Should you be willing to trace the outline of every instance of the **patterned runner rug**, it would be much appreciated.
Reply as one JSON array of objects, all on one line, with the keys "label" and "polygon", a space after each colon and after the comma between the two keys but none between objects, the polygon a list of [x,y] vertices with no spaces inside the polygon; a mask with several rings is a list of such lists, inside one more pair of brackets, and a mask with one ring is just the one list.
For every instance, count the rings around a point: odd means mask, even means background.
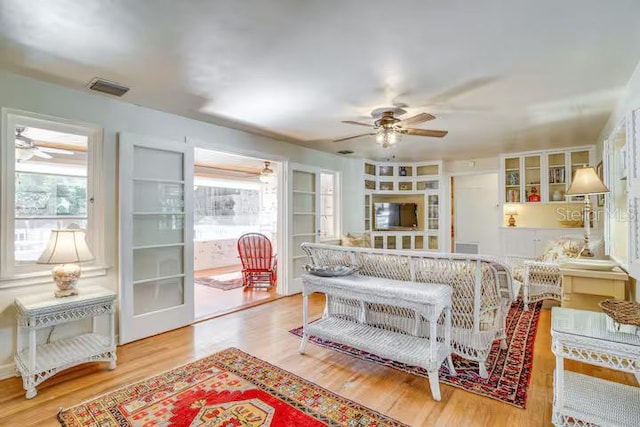
[{"label": "patterned runner rug", "polygon": [[[440,381],[444,383],[524,409],[526,405],[526,400],[533,359],[533,351],[537,328],[542,302],[531,304],[529,311],[524,311],[522,302],[518,301],[511,306],[507,319],[507,350],[501,350],[498,341],[494,342],[492,349],[487,360],[487,369],[489,376],[486,380],[478,376],[478,363],[453,355],[454,365],[458,373],[457,377],[450,376],[445,365],[440,370]],[[337,343],[311,336],[310,342],[347,354],[423,377],[428,378],[427,372],[422,368],[393,361]],[[295,335],[302,337],[302,326],[289,331]]]},{"label": "patterned runner rug", "polygon": [[226,291],[243,287],[243,279],[240,272],[235,272],[233,273],[213,276],[207,277],[200,277],[194,279],[194,283],[200,285],[207,286],[219,289]]},{"label": "patterned runner rug", "polygon": [[61,425],[66,427],[95,426],[107,427],[126,426],[199,426],[216,427],[239,426],[251,427],[334,426],[345,426],[408,427],[401,423],[322,388],[293,374],[234,348],[230,348],[202,359],[94,399],[60,412],[57,417]]}]

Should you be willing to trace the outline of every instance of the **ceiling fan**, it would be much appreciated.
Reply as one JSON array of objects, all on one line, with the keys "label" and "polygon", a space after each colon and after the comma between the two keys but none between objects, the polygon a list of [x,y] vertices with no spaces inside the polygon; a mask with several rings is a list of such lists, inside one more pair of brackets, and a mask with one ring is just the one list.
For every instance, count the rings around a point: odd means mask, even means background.
[{"label": "ceiling fan", "polygon": [[396,144],[400,140],[402,135],[410,135],[441,138],[448,134],[449,131],[412,128],[406,126],[421,123],[435,119],[435,116],[427,113],[421,113],[405,119],[400,119],[396,117],[407,113],[405,109],[394,107],[384,107],[373,110],[371,114],[376,120],[371,124],[354,121],[342,121],[342,123],[352,124],[362,126],[371,127],[374,131],[336,139],[333,142],[340,142],[365,136],[376,136],[376,142],[384,147]]},{"label": "ceiling fan", "polygon": [[28,160],[35,156],[40,158],[49,159],[53,158],[49,153],[69,155],[74,155],[73,151],[48,147],[40,146],[36,145],[35,141],[27,136],[23,135],[26,129],[25,127],[16,127],[15,143],[16,151],[16,158],[18,162],[20,162]]}]

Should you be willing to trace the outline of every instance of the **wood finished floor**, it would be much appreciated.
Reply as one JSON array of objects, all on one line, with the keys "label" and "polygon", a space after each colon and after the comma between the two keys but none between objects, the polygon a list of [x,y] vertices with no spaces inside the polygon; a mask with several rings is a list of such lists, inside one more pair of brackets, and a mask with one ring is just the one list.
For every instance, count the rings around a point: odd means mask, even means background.
[{"label": "wood finished floor", "polygon": [[[32,400],[25,400],[20,378],[13,378],[0,382],[0,426],[58,426],[55,415],[60,407],[69,407],[99,395],[208,355],[222,349],[234,346],[344,396],[413,426],[549,426],[552,397],[552,378],[555,360],[550,350],[550,309],[542,310],[536,342],[532,377],[528,395],[527,409],[523,410],[441,384],[442,402],[434,402],[431,398],[428,380],[361,360],[310,344],[306,356],[297,353],[299,339],[288,333],[289,329],[301,325],[301,296],[292,296],[132,343],[118,348],[118,367],[113,371],[107,370],[105,364],[89,364],[77,367],[57,375],[38,387],[38,395]],[[567,369],[635,385],[635,379],[629,375],[568,361]],[[309,312],[314,316],[321,316],[324,297],[317,295],[312,298]]]},{"label": "wood finished floor", "polygon": [[[234,311],[243,308],[258,305],[278,298],[275,287],[269,290],[264,289],[240,288],[229,290],[223,290],[211,287],[199,285],[195,285],[195,316],[197,320],[205,319]],[[239,275],[242,270],[242,265],[237,265],[213,269],[194,271],[194,277],[207,277],[238,272]]]}]

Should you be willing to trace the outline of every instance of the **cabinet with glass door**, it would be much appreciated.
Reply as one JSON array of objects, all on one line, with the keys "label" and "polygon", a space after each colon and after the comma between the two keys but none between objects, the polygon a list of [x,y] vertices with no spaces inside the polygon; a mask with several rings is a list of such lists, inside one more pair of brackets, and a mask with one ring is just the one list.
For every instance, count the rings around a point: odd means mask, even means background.
[{"label": "cabinet with glass door", "polygon": [[575,201],[583,200],[578,196],[565,199],[565,193],[571,182],[572,176],[577,169],[591,164],[593,153],[593,148],[588,146],[573,149],[551,150],[539,152],[510,154],[501,156],[502,203],[537,203]]}]

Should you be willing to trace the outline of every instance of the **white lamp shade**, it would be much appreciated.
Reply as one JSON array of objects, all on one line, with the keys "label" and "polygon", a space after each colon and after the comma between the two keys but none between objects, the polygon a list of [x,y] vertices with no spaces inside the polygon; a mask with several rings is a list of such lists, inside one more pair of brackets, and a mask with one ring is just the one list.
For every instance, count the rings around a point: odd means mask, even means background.
[{"label": "white lamp shade", "polygon": [[565,194],[568,195],[588,195],[609,193],[609,189],[605,186],[596,173],[595,168],[591,167],[585,167],[576,170],[575,175],[568,189]]},{"label": "white lamp shade", "polygon": [[40,264],[61,264],[79,262],[92,260],[93,256],[90,251],[86,243],[84,231],[79,229],[62,229],[58,230],[52,230],[49,242],[47,246],[37,261]]},{"label": "white lamp shade", "polygon": [[506,206],[504,210],[504,214],[507,215],[519,215],[515,206]]}]

